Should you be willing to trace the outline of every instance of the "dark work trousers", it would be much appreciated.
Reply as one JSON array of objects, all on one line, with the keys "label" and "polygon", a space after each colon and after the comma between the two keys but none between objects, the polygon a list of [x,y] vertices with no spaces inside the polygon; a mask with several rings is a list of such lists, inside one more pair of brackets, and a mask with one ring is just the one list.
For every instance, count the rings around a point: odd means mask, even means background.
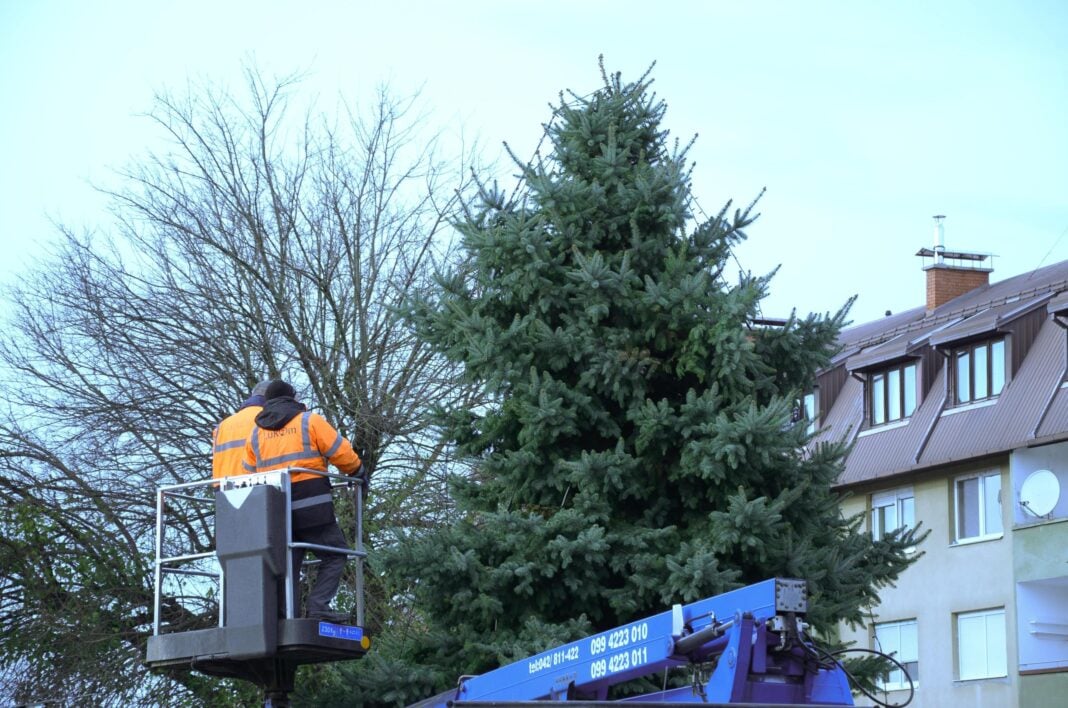
[{"label": "dark work trousers", "polygon": [[[346,561],[346,556],[342,554],[327,553],[316,550],[311,551],[319,560],[316,581],[307,598],[307,615],[328,611],[330,603],[337,591]],[[346,539],[335,518],[328,524],[293,530],[293,541],[342,548],[348,548]],[[293,548],[292,553],[293,583],[293,596],[298,611],[294,615],[299,617],[300,571],[307,548]]]}]

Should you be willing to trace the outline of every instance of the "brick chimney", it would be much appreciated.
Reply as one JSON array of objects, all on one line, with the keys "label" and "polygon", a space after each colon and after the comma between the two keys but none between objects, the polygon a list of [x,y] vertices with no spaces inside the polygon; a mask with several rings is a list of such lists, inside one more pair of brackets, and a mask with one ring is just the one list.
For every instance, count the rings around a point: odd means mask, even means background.
[{"label": "brick chimney", "polygon": [[933,260],[929,263],[925,263],[923,269],[926,273],[926,310],[931,311],[951,300],[975,289],[989,284],[989,275],[993,269],[985,263],[989,256],[985,254],[946,251],[944,244],[943,215],[936,215],[935,220],[935,244],[933,249],[922,248],[916,255]]}]

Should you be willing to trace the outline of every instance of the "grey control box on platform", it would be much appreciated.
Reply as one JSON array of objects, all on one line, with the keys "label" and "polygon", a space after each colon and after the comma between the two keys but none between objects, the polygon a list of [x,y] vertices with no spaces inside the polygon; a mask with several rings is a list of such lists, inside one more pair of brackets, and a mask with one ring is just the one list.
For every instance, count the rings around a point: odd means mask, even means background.
[{"label": "grey control box on platform", "polygon": [[281,606],[280,592],[284,591],[286,536],[285,497],[282,491],[273,486],[261,484],[216,492],[216,543],[217,555],[223,572],[226,645],[230,656],[236,659],[270,656],[275,653],[278,641],[279,610]]}]

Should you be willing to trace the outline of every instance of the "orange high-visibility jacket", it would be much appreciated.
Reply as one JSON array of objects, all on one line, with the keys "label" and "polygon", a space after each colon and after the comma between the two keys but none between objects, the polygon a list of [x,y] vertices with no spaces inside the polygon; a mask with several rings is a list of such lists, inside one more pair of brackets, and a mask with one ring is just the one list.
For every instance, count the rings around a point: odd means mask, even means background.
[{"label": "orange high-visibility jacket", "polygon": [[[255,425],[245,445],[243,466],[245,473],[264,472],[292,466],[326,471],[328,461],[345,474],[353,474],[361,467],[361,461],[349,442],[319,414],[306,411],[295,416],[279,430],[268,430]],[[317,478],[313,473],[291,473],[291,482],[296,482]]]},{"label": "orange high-visibility jacket", "polygon": [[243,464],[247,439],[255,427],[255,418],[262,409],[262,406],[252,405],[245,407],[223,420],[213,431],[213,456],[212,460],[213,478],[218,478],[246,474]]}]

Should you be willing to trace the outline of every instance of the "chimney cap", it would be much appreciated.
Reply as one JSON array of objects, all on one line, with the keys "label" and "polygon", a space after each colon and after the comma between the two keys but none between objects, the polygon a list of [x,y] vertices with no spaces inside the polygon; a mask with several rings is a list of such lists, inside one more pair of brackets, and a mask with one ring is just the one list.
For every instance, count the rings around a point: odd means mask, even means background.
[{"label": "chimney cap", "polygon": [[[989,256],[989,254],[944,251],[942,254],[945,258],[970,261],[985,261]],[[936,252],[928,248],[922,248],[914,255],[924,257],[932,257],[936,255]]]}]

